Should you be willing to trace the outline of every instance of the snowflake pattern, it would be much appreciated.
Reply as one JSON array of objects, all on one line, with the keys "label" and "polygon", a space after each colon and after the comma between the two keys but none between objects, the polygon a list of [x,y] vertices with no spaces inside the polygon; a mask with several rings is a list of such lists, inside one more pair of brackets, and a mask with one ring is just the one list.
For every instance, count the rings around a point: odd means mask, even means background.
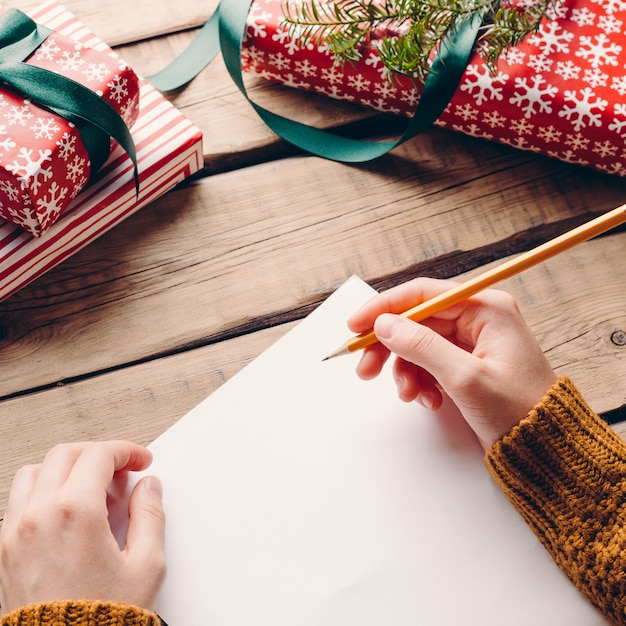
[{"label": "snowflake pattern", "polygon": [[56,41],[54,37],[49,37],[38,47],[35,53],[35,58],[40,61],[45,60],[47,61],[54,60],[57,53],[61,52],[61,48],[57,46]]},{"label": "snowflake pattern", "polygon": [[552,109],[552,100],[557,92],[557,88],[551,85],[547,84],[540,74],[530,77],[530,85],[525,77],[515,79],[515,90],[513,96],[509,98],[509,102],[516,105],[522,109],[526,118],[530,118],[534,113],[539,112],[551,113]]},{"label": "snowflake pattern", "polygon": [[119,104],[123,102],[128,95],[128,82],[127,78],[115,75],[112,81],[106,84],[109,89],[110,97],[111,101],[112,100]]},{"label": "snowflake pattern", "polygon": [[[435,124],[474,136],[498,141],[525,150],[543,153],[570,163],[589,166],[621,176],[626,176],[626,150],[622,148],[626,134],[626,105],[619,102],[626,96],[626,46],[623,35],[626,24],[626,0],[559,0],[549,18],[543,21],[538,31],[501,56],[495,74],[488,71],[478,51],[473,54],[455,94]],[[292,40],[282,22],[280,3],[275,0],[254,0],[248,18],[244,47],[244,69],[276,81],[384,111],[397,111],[407,117],[413,115],[421,92],[407,77],[397,77],[391,82],[374,46],[365,50],[361,61],[338,66],[325,48],[310,46],[305,49]],[[288,68],[281,68],[275,60],[292,59]],[[522,9],[528,0],[511,0]]]},{"label": "snowflake pattern", "polygon": [[50,186],[48,194],[42,196],[37,199],[37,206],[40,212],[43,212],[46,216],[47,220],[56,221],[63,208],[63,200],[67,195],[69,188],[67,187],[62,187],[55,181]]},{"label": "snowflake pattern", "polygon": [[105,80],[109,72],[108,66],[104,63],[89,63],[86,68],[82,73],[86,78],[87,82],[95,82],[100,83]]},{"label": "snowflake pattern", "polygon": [[502,88],[497,86],[499,83],[501,86],[508,77],[499,73],[494,77],[486,67],[473,64],[468,64],[466,71],[467,80],[461,85],[461,90],[466,91],[472,95],[477,106],[481,106],[486,100],[496,100],[500,101],[503,99]]},{"label": "snowflake pattern", "polygon": [[66,51],[62,51],[61,57],[57,59],[57,64],[59,67],[61,72],[68,74],[80,71],[81,67],[85,62],[81,55],[80,51]]},{"label": "snowflake pattern", "polygon": [[571,121],[576,131],[580,131],[582,127],[591,126],[601,127],[601,112],[607,107],[608,102],[597,97],[592,103],[592,100],[595,96],[591,88],[587,87],[580,92],[566,90],[564,95],[566,102],[572,105],[565,104],[562,109],[558,113],[559,116]]},{"label": "snowflake pattern", "polygon": [[626,105],[622,104],[617,104],[614,110],[615,116],[612,122],[609,126],[609,129],[615,131],[619,136],[624,137],[626,133]]},{"label": "snowflake pattern", "polygon": [[52,178],[52,168],[46,164],[51,160],[51,149],[38,149],[38,150],[21,147],[18,154],[18,158],[12,163],[4,165],[6,170],[13,173],[21,185],[22,189],[32,189],[34,193],[38,193],[42,183]]},{"label": "snowflake pattern", "polygon": [[6,195],[11,203],[15,202],[19,199],[20,195],[19,190],[11,181],[7,180],[2,180],[0,183],[0,192]]},{"label": "snowflake pattern", "polygon": [[574,37],[573,33],[566,30],[556,21],[544,21],[538,33],[529,37],[530,43],[538,47],[541,54],[546,56],[556,53],[561,53],[565,54],[569,53],[569,45]]},{"label": "snowflake pattern", "polygon": [[55,118],[49,117],[48,118],[38,117],[35,123],[30,128],[33,132],[35,139],[43,139],[50,140],[54,138],[56,133],[60,130]]},{"label": "snowflake pattern", "polygon": [[618,62],[617,57],[622,50],[622,46],[616,43],[610,41],[606,34],[602,33],[594,37],[590,37],[583,35],[580,38],[580,48],[576,50],[575,55],[589,61],[592,68],[597,68],[603,65],[608,65],[617,66]]},{"label": "snowflake pattern", "polygon": [[[69,203],[85,186],[91,174],[88,155],[75,125],[39,107],[29,100],[4,87],[0,96],[0,223],[6,219],[38,237],[53,224]],[[139,83],[133,71],[103,44],[97,50],[82,43],[93,38],[87,30],[68,36],[54,32],[36,50],[28,61],[32,65],[64,75],[92,89],[113,106],[130,127],[138,115]]]},{"label": "snowflake pattern", "polygon": [[67,169],[67,179],[73,183],[77,182],[85,172],[86,160],[77,155],[75,155],[73,159],[69,163]]}]

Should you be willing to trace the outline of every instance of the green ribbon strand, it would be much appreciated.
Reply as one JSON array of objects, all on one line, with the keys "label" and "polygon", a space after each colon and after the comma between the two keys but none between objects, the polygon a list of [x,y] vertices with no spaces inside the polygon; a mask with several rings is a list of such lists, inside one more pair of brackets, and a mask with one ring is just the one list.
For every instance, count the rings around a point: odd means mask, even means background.
[{"label": "green ribbon strand", "polygon": [[53,31],[36,23],[22,12],[16,9],[9,9],[0,16],[0,62],[11,60],[24,60],[36,50]]},{"label": "green ribbon strand", "polygon": [[148,77],[149,82],[161,92],[168,92],[177,90],[191,81],[208,65],[219,52],[219,35],[218,31],[219,19],[219,13],[217,9],[191,43],[172,63],[159,72]]},{"label": "green ribbon strand", "polygon": [[379,157],[432,126],[451,100],[469,61],[482,21],[482,15],[476,15],[447,37],[442,43],[424,85],[418,105],[402,136],[394,142],[374,142],[347,138],[283,117],[256,104],[250,99],[245,88],[241,67],[241,53],[250,3],[239,0],[222,0],[213,15],[187,50],[162,71],[148,78],[160,91],[173,91],[188,83],[221,51],[229,74],[241,92],[270,129],[290,143],[308,152],[331,160],[354,163],[368,161]]},{"label": "green ribbon strand", "polygon": [[[29,65],[23,62],[7,61],[0,64],[0,79],[42,106],[73,122],[80,120],[92,139],[84,144],[91,143],[92,150],[89,155],[94,172],[105,162],[109,154],[109,137],[113,137],[129,155],[136,168],[136,157],[134,143],[127,126],[114,108],[91,90],[77,82],[44,69]],[[95,141],[93,137],[100,137]],[[102,143],[105,139],[106,147]]]},{"label": "green ribbon strand", "polygon": [[379,157],[432,126],[452,98],[466,67],[482,21],[482,16],[475,16],[442,42],[427,78],[416,110],[403,134],[399,139],[389,142],[372,142],[347,138],[294,121],[269,111],[252,102],[248,96],[243,81],[241,66],[241,51],[249,5],[238,0],[222,0],[219,9],[220,16],[219,27],[220,41],[223,58],[230,75],[242,93],[269,127],[285,140],[308,152],[332,160],[351,163],[368,161]]},{"label": "green ribbon strand", "polygon": [[125,151],[133,163],[136,195],[139,193],[139,177],[135,145],[127,125],[116,110],[93,91],[79,83],[54,72],[23,63],[51,33],[49,29],[38,25],[21,11],[12,9],[0,16],[0,65],[0,80],[7,84],[38,105],[44,107],[76,125],[89,156],[92,173],[96,172],[106,161],[110,153],[110,138],[114,139]]}]

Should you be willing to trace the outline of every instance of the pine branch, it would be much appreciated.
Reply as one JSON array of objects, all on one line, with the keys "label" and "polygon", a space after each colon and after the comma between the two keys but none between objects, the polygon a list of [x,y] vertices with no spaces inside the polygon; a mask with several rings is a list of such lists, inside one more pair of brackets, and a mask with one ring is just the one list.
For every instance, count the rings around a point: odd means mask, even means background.
[{"label": "pine branch", "polygon": [[538,30],[541,20],[553,10],[557,0],[533,0],[520,9],[508,4],[501,7],[502,0],[289,0],[283,10],[285,23],[291,37],[303,45],[314,44],[327,46],[339,62],[359,60],[366,45],[376,45],[382,61],[391,72],[411,76],[422,82],[427,76],[433,56],[441,42],[448,34],[478,13],[485,14],[481,37],[483,58],[493,72],[498,59],[509,47],[517,45],[529,34]]}]

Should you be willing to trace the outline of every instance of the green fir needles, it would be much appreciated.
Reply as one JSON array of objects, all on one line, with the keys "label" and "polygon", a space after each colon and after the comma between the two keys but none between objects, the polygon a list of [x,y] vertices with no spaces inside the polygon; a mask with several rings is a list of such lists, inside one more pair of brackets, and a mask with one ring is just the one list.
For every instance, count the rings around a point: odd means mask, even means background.
[{"label": "green fir needles", "polygon": [[391,72],[411,76],[423,83],[427,76],[434,53],[442,40],[449,34],[477,15],[483,15],[483,22],[479,36],[481,53],[488,66],[494,72],[498,57],[509,47],[518,44],[529,34],[538,30],[542,17],[551,15],[558,0],[526,0],[514,5],[497,0],[294,0],[284,5],[284,21],[291,37],[302,44],[326,44],[339,61],[355,61],[361,57],[364,45],[376,45],[382,62]]}]

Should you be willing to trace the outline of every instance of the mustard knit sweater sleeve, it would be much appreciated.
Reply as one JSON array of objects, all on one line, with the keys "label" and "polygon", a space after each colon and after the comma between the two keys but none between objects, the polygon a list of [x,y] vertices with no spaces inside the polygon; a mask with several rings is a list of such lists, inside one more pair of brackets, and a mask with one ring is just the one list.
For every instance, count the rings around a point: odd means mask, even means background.
[{"label": "mustard knit sweater sleeve", "polygon": [[64,601],[25,606],[5,615],[0,618],[0,626],[159,626],[163,624],[158,616],[152,612],[122,603],[91,601]]},{"label": "mustard knit sweater sleeve", "polygon": [[518,426],[487,452],[486,463],[492,475],[505,494],[531,527],[560,567],[583,594],[615,624],[626,625],[626,444],[587,405],[571,381],[561,376],[542,400]]}]

